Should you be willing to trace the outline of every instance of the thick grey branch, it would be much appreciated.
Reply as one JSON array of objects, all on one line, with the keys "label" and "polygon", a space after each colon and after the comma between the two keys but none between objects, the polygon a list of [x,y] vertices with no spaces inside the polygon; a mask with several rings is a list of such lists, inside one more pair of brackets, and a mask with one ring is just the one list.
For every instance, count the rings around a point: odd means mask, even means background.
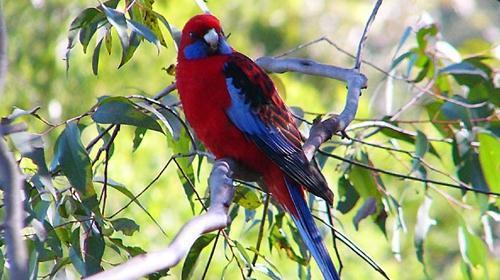
[{"label": "thick grey branch", "polygon": [[0,2],[0,97],[2,96],[3,90],[4,81],[6,77],[7,67],[7,40],[6,27],[3,15],[3,11],[2,2]]},{"label": "thick grey branch", "polygon": [[336,133],[344,130],[353,120],[357,111],[359,98],[361,93],[361,89],[366,87],[367,79],[362,73],[355,69],[347,69],[318,63],[311,60],[292,58],[278,59],[270,57],[262,57],[256,61],[265,71],[281,73],[291,71],[330,78],[347,82],[348,91],[345,106],[340,115],[330,117],[322,121],[315,123],[311,129],[310,134],[303,147],[307,158],[311,160],[319,146],[330,138]]},{"label": "thick grey branch", "polygon": [[[4,140],[4,132],[12,132],[16,129],[10,129],[12,126],[4,126],[0,125],[0,185],[3,189],[4,194],[5,214],[5,220],[3,224],[4,227],[10,275],[11,279],[28,279],[28,262],[26,246],[24,242],[22,233],[24,216],[23,211],[23,200],[22,196],[23,186],[23,177],[12,154],[9,150],[7,144]],[[7,41],[7,37],[3,11],[2,2],[0,2],[0,99],[3,92],[3,88],[7,67],[7,57],[6,53]]]},{"label": "thick grey branch", "polygon": [[215,162],[215,163],[208,181],[210,189],[211,204],[207,212],[199,216],[195,217],[183,226],[169,246],[162,250],[137,256],[124,263],[113,268],[85,278],[89,280],[137,279],[160,270],[166,269],[174,266],[184,258],[195,241],[202,234],[225,228],[230,223],[230,219],[228,215],[228,210],[233,198],[234,188],[232,182],[232,170],[237,169],[236,164],[231,159],[221,159]]},{"label": "thick grey branch", "polygon": [[24,216],[23,211],[23,200],[22,196],[23,186],[23,177],[19,169],[13,156],[9,150],[7,145],[0,133],[0,185],[3,189],[4,193],[5,215],[4,227],[7,250],[8,261],[10,268],[10,275],[11,279],[28,279],[27,252],[22,233]]}]

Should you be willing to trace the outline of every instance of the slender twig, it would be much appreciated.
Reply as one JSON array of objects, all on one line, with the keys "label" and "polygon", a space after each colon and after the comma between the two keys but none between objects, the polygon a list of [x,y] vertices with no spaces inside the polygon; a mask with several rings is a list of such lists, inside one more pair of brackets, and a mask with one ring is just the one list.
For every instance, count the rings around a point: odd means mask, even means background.
[{"label": "slender twig", "polygon": [[103,130],[93,139],[92,139],[86,147],[87,154],[88,153],[89,153],[95,144],[111,130],[115,125],[109,125],[108,127]]},{"label": "slender twig", "polygon": [[163,167],[160,171],[148,185],[130,200],[127,204],[123,206],[118,210],[114,213],[108,217],[108,219],[112,219],[117,215],[123,211],[134,202],[152,186],[161,176],[165,171],[169,165],[173,160],[172,156]]},{"label": "slender twig", "polygon": [[327,210],[328,219],[328,223],[332,226],[330,228],[332,235],[333,248],[334,248],[337,259],[339,263],[338,270],[339,277],[341,277],[343,268],[343,264],[337,245],[336,238],[337,240],[335,229],[334,231],[333,222],[333,216],[331,208],[328,202],[325,199],[325,206]]},{"label": "slender twig", "polygon": [[106,144],[105,151],[104,173],[104,177],[103,186],[100,199],[99,202],[102,200],[103,205],[101,210],[104,215],[105,210],[107,197],[108,177],[108,169],[110,157],[110,148],[111,148],[114,141],[115,140],[120,129],[120,125],[116,125],[114,129],[110,138]]},{"label": "slender twig", "polygon": [[368,32],[375,18],[379,8],[382,4],[382,0],[377,0],[377,1],[367,22],[364,29],[363,34],[361,37],[360,42],[359,42],[356,56],[354,69],[355,69],[359,70],[361,65],[362,55],[362,51],[363,51],[366,40],[367,40]]},{"label": "slender twig", "polygon": [[471,187],[452,184],[450,183],[416,177],[406,175],[398,173],[392,171],[388,171],[377,168],[361,162],[355,161],[330,153],[320,150],[318,150],[319,153],[328,157],[334,158],[341,161],[347,162],[351,164],[359,166],[370,170],[400,178],[405,179],[423,182],[426,183],[431,183],[452,188],[459,189],[464,191],[468,191],[485,194],[489,195],[500,196],[500,193],[484,190],[471,188]]},{"label": "slender twig", "polygon": [[353,242],[346,236],[341,232],[337,230],[325,221],[319,217],[315,215],[313,215],[314,218],[322,223],[326,226],[335,231],[337,238],[349,248],[357,255],[360,257],[385,278],[389,280],[390,279],[382,268],[369,256]]},{"label": "slender twig", "polygon": [[247,276],[247,278],[250,278],[252,274],[253,270],[258,259],[261,244],[263,237],[263,233],[264,231],[266,218],[268,210],[269,202],[270,200],[269,195],[266,195],[262,216],[262,217],[259,229],[257,241],[256,246],[256,251],[254,254],[252,261],[251,266],[248,271]]},{"label": "slender twig", "polygon": [[217,234],[208,259],[203,274],[201,278],[201,280],[204,280],[206,276],[210,266],[212,260],[215,253],[215,249],[216,249],[219,237],[220,237],[221,231],[219,230]]},{"label": "slender twig", "polygon": [[155,95],[154,94],[153,99],[158,100],[169,94],[171,92],[175,90],[176,88],[176,84],[174,83],[172,83],[166,87],[159,92]]}]

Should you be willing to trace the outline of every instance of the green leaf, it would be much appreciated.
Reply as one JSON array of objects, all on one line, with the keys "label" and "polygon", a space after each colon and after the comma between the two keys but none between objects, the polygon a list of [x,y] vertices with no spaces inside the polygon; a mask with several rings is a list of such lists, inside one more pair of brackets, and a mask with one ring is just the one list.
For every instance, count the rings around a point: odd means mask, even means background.
[{"label": "green leaf", "polygon": [[[194,215],[195,205],[193,200],[194,196],[194,192],[195,182],[194,170],[191,157],[179,157],[175,159],[179,166],[177,170],[178,177],[182,184],[185,193],[189,201],[192,210]],[[182,130],[180,135],[179,140],[175,140],[170,134],[167,134],[168,144],[174,154],[184,154],[190,152],[190,139],[187,135],[186,131]]]},{"label": "green leaf", "polygon": [[146,40],[153,44],[159,49],[160,42],[155,34],[146,26],[140,23],[133,20],[127,20],[127,22],[132,30],[143,36]]},{"label": "green leaf", "polygon": [[94,75],[97,75],[98,73],[98,68],[100,52],[101,46],[104,39],[103,37],[98,43],[95,48],[93,53],[92,60],[92,70]]},{"label": "green leaf", "polygon": [[246,266],[250,267],[252,262],[250,257],[247,252],[244,246],[239,242],[235,240],[232,241],[235,243],[236,247],[243,258],[243,259],[245,262]]},{"label": "green leaf", "polygon": [[371,171],[365,168],[357,166],[352,166],[349,175],[349,180],[352,184],[361,197],[365,199],[371,197],[376,198],[380,198],[380,194],[377,187],[377,183]]},{"label": "green leaf", "polygon": [[114,238],[109,238],[110,241],[114,244],[120,248],[124,250],[132,257],[142,254],[147,253],[143,249],[139,247],[131,246],[124,245],[123,241],[122,239]]},{"label": "green leaf", "polygon": [[496,192],[500,192],[500,140],[494,136],[488,133],[479,133],[478,137],[480,142],[479,153],[479,159],[483,173],[490,190]]},{"label": "green leaf", "polygon": [[418,30],[416,36],[418,45],[420,50],[423,52],[425,51],[428,43],[428,37],[433,37],[437,35],[438,29],[436,25],[435,24],[431,24]]},{"label": "green leaf", "polygon": [[95,122],[103,124],[124,124],[154,130],[159,132],[163,132],[160,125],[150,116],[137,109],[131,101],[124,97],[107,97],[99,102],[99,106],[96,111],[92,114],[92,118]]},{"label": "green leaf", "polygon": [[204,234],[197,239],[191,247],[188,253],[182,268],[182,278],[180,278],[184,280],[186,279],[190,279],[193,271],[195,267],[196,263],[204,248],[208,246],[217,235],[218,234]]},{"label": "green leaf", "polygon": [[413,158],[412,163],[412,171],[415,171],[419,169],[419,168],[423,168],[419,159],[423,159],[425,154],[429,149],[429,143],[427,138],[426,135],[419,130],[417,130],[417,134],[415,144],[416,149],[415,152],[415,157],[417,157],[418,158]]},{"label": "green leaf", "polygon": [[3,277],[5,262],[5,257],[2,250],[0,250],[0,279],[4,279]]},{"label": "green leaf", "polygon": [[404,31],[400,39],[397,47],[395,53],[397,54],[401,48],[407,40],[412,33],[412,28],[408,26],[407,26]]},{"label": "green leaf", "polygon": [[444,73],[449,74],[454,74],[452,75],[458,74],[475,75],[480,76],[486,80],[488,80],[488,74],[486,73],[481,69],[470,63],[466,61],[462,61],[462,62],[452,64],[440,69],[439,72],[440,74]]},{"label": "green leaf", "polygon": [[234,195],[234,202],[247,209],[255,209],[259,207],[262,203],[262,200],[257,190],[241,185],[236,188]]},{"label": "green leaf", "polygon": [[38,274],[39,265],[38,259],[39,255],[37,250],[32,250],[30,253],[28,263],[28,279],[31,280],[37,280]]},{"label": "green leaf", "polygon": [[106,29],[105,38],[104,36],[105,46],[107,51],[109,55],[111,54],[112,50],[112,37],[111,30],[108,26]]},{"label": "green leaf", "polygon": [[417,213],[417,221],[415,227],[415,235],[414,242],[416,249],[417,258],[425,267],[424,254],[424,242],[428,232],[431,226],[436,225],[436,221],[429,216],[432,201],[432,197],[426,196],[423,202],[420,206]]},{"label": "green leaf", "polygon": [[135,152],[142,142],[142,141],[144,138],[147,131],[148,130],[142,127],[137,127],[135,130],[134,134],[133,145],[133,150],[131,151]]},{"label": "green leaf", "polygon": [[123,51],[125,55],[125,51],[129,48],[129,37],[127,27],[127,22],[124,14],[112,8],[110,8],[105,5],[101,5],[102,8],[109,22],[116,30],[119,36]]},{"label": "green leaf", "polygon": [[71,263],[71,259],[68,257],[64,257],[62,258],[57,260],[50,273],[50,279],[54,279],[53,278],[56,274],[61,269],[67,265]]},{"label": "green leaf", "polygon": [[276,214],[275,221],[272,225],[270,229],[268,239],[270,251],[274,247],[285,252],[288,258],[300,264],[304,265],[308,265],[308,259],[300,256],[296,253],[291,244],[289,236],[286,234],[286,230],[283,228],[283,224],[284,212]]},{"label": "green leaf", "polygon": [[135,221],[127,218],[117,218],[119,219],[112,220],[111,223],[113,227],[116,231],[120,231],[127,236],[131,236],[137,231],[139,231],[140,227],[136,223]]},{"label": "green leaf", "polygon": [[486,267],[487,254],[487,249],[484,243],[481,238],[469,232],[465,226],[465,225],[459,227],[458,232],[459,245],[461,254],[463,259],[466,263],[475,267],[479,265]]},{"label": "green leaf", "polygon": [[76,270],[81,276],[85,276],[86,275],[85,266],[81,255],[80,242],[80,228],[78,227],[72,232],[71,237],[71,246],[69,249],[69,256],[71,260],[71,262]]},{"label": "green leaf", "polygon": [[377,202],[374,197],[370,197],[366,198],[363,204],[358,210],[353,218],[353,223],[355,227],[356,230],[358,230],[360,221],[370,216],[371,215],[376,213],[377,209]]},{"label": "green leaf", "polygon": [[73,187],[74,187],[82,194],[86,197],[95,194],[92,183],[92,168],[90,159],[80,139],[80,131],[74,121],[67,123],[66,127],[59,137],[56,142],[54,154],[54,161],[59,163],[62,171]]},{"label": "green leaf", "polygon": [[397,66],[405,59],[411,57],[411,56],[413,53],[409,51],[402,54],[396,58],[391,62],[390,70],[394,69]]},{"label": "green leaf", "polygon": [[130,36],[128,45],[123,50],[122,57],[119,65],[118,68],[122,67],[122,66],[130,60],[140,44],[142,39],[142,36],[137,33],[138,32],[132,31]]},{"label": "green leaf", "polygon": [[136,105],[150,112],[160,120],[174,138],[174,140],[178,140],[179,138],[179,133],[180,127],[178,131],[174,131],[174,129],[171,125],[171,122],[166,118],[165,114],[161,113],[154,107],[153,106],[146,103],[137,103]]},{"label": "green leaf", "polygon": [[83,26],[80,30],[79,35],[79,39],[81,44],[83,47],[83,52],[86,53],[87,48],[90,41],[97,30],[98,24],[96,21],[95,23],[89,24],[91,25]]},{"label": "green leaf", "polygon": [[356,190],[346,178],[343,176],[339,178],[337,186],[338,186],[338,190],[339,194],[337,208],[342,214],[348,213],[356,204],[360,197]]},{"label": "green leaf", "polygon": [[169,32],[177,47],[178,49],[179,47],[181,36],[181,30],[180,30],[174,26],[169,23],[164,16],[160,14],[153,11],[153,14],[162,22]]},{"label": "green leaf", "polygon": [[90,230],[90,234],[85,240],[85,272],[86,272],[85,276],[89,276],[94,274],[102,270],[101,263],[102,258],[104,253],[105,244],[103,236]]},{"label": "green leaf", "polygon": [[254,270],[262,273],[269,278],[275,280],[280,280],[283,278],[279,275],[278,275],[271,269],[267,266],[266,265],[257,263],[253,268]]}]

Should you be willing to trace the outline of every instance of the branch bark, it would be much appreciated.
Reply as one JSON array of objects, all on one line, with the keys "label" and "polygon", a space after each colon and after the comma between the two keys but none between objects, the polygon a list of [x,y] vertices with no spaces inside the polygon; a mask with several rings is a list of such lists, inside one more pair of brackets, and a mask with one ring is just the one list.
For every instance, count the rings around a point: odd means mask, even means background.
[{"label": "branch bark", "polygon": [[207,212],[192,219],[183,226],[169,246],[162,250],[137,256],[122,264],[111,269],[107,270],[86,278],[88,280],[102,280],[137,279],[160,270],[172,267],[181,261],[186,255],[197,238],[203,234],[217,230],[223,229],[230,223],[230,219],[228,215],[228,209],[233,199],[234,189],[232,182],[233,170],[237,168],[235,162],[230,159],[221,159],[216,161],[208,181],[210,192],[211,202]]},{"label": "branch bark", "polygon": [[310,162],[320,145],[329,139],[338,132],[343,132],[347,126],[351,123],[354,118],[357,111],[359,98],[362,89],[367,87],[367,78],[357,69],[350,69],[338,67],[330,65],[321,64],[311,60],[296,58],[290,58],[278,59],[270,57],[262,57],[256,61],[262,68],[269,72],[282,73],[292,71],[312,75],[330,78],[346,82],[348,90],[346,101],[343,111],[338,115],[334,115],[324,120],[315,123],[311,129],[310,134],[303,147],[306,157]]},{"label": "branch bark", "polygon": [[28,279],[28,262],[26,246],[24,242],[22,233],[24,217],[22,192],[23,190],[23,177],[15,160],[8,148],[3,136],[0,133],[0,184],[4,193],[5,215],[4,227],[6,244],[7,248],[8,261],[10,268],[10,275],[12,279]]},{"label": "branch bark", "polygon": [[[24,179],[12,153],[9,150],[7,144],[4,139],[4,132],[12,132],[19,128],[19,125],[11,126],[0,126],[0,186],[3,190],[5,209],[5,220],[3,224],[5,235],[10,275],[11,279],[28,279],[28,261],[26,245],[24,242],[22,233],[24,217],[23,202],[22,196]],[[7,44],[7,37],[5,23],[3,13],[3,3],[0,1],[0,99],[3,92],[3,87],[7,69],[7,56],[6,52]]]}]

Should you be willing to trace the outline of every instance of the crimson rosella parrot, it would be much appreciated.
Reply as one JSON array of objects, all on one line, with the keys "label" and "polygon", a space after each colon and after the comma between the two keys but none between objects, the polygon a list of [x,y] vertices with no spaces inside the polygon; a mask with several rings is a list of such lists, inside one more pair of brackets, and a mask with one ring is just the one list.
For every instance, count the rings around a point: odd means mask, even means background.
[{"label": "crimson rosella parrot", "polygon": [[234,50],[228,43],[217,18],[209,14],[196,15],[188,21],[183,29],[177,59],[176,78],[179,95],[187,120],[200,140],[217,158],[229,157],[245,167],[262,175],[267,189],[275,201],[290,214],[308,248],[315,259],[325,279],[339,279],[338,275],[304,198],[304,189],[325,199],[332,205],[333,195],[315,162],[310,163],[306,158],[302,149],[302,137],[288,109],[280,97],[271,79],[259,66],[246,56]]}]

